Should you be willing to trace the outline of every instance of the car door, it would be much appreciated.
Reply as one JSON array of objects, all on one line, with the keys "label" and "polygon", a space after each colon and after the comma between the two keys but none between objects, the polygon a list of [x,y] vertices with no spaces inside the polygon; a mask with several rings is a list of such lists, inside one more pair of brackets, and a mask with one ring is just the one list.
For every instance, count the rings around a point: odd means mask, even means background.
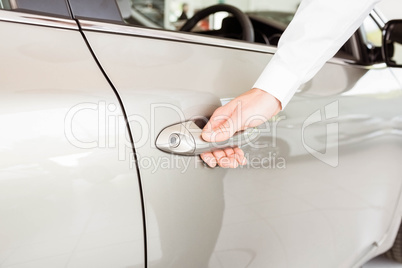
[{"label": "car door", "polygon": [[119,144],[130,144],[123,114],[118,99],[90,53],[76,23],[71,17],[66,1],[16,1],[10,2],[2,0],[0,14],[0,227],[0,267],[144,267],[144,245],[142,208],[137,173],[130,166],[128,155],[119,155]]},{"label": "car door", "polygon": [[[285,110],[260,129],[261,136],[257,143],[245,149],[249,162],[245,168],[230,170],[206,167],[198,156],[183,156],[165,153],[155,148],[156,137],[165,127],[202,116],[210,116],[217,107],[249,89],[275,52],[276,47],[170,31],[125,25],[114,1],[88,1],[84,4],[71,0],[72,9],[97,60],[121,98],[128,119],[135,147],[136,164],[139,169],[145,205],[147,245],[147,263],[149,267],[351,267],[381,252],[391,243],[400,222],[399,196],[401,188],[400,175],[401,138],[394,131],[401,112],[401,86],[389,70],[382,64],[364,65],[350,59],[336,58],[327,63],[317,76],[300,90]],[[154,15],[156,4],[144,7]],[[358,52],[363,51],[363,43],[356,42]],[[104,19],[101,13],[110,10]]]}]

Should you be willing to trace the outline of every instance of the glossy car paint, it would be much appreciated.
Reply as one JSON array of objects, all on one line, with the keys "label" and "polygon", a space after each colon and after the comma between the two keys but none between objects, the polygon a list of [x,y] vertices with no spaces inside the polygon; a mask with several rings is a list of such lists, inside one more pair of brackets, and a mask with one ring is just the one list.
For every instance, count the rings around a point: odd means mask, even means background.
[{"label": "glossy car paint", "polygon": [[[269,157],[274,154],[285,159],[286,169],[277,163],[266,169],[260,161],[244,170],[207,169],[198,158],[167,155],[156,149],[154,144],[157,134],[167,125],[190,119],[193,115],[209,116],[216,107],[249,88],[272,55],[273,48],[240,42],[101,23],[81,22],[92,49],[122,98],[128,114],[138,154],[138,161],[145,196],[149,267],[358,267],[366,260],[386,250],[391,246],[400,223],[400,169],[398,165],[401,154],[400,124],[401,86],[397,70],[363,68],[359,66],[340,64],[343,60],[332,60],[314,80],[303,88],[280,116],[262,129],[266,131],[259,142],[270,147],[262,149],[248,148],[249,156]],[[124,122],[114,129],[122,114],[116,97],[93,60],[78,31],[0,22],[0,33],[9,37],[1,46],[0,56],[7,64],[0,64],[3,76],[0,81],[1,107],[1,150],[0,265],[6,267],[141,267],[143,259],[142,223],[138,184]],[[32,16],[0,11],[0,17],[15,21]],[[310,154],[315,150],[325,156],[325,149],[339,154],[320,161]],[[53,27],[63,28],[66,22],[58,24],[52,17],[36,24],[56,23]],[[273,147],[272,130],[277,122],[277,146]],[[336,117],[314,122],[319,110],[323,117]],[[73,121],[73,128],[66,126],[65,121]],[[339,151],[334,151],[337,139],[340,145]]]},{"label": "glossy car paint", "polygon": [[137,174],[130,158],[130,141],[120,106],[115,94],[98,67],[73,20],[59,20],[55,18],[0,11],[0,33],[2,40],[0,46],[0,239],[0,267],[144,267],[144,257],[143,220]]},{"label": "glossy car paint", "polygon": [[[286,166],[275,164],[263,169],[263,163],[237,170],[211,169],[204,166],[199,158],[168,155],[155,148],[156,135],[167,126],[199,116],[209,116],[221,101],[235,97],[249,88],[271,57],[271,53],[256,52],[252,44],[250,50],[211,46],[163,38],[165,32],[152,36],[138,34],[136,28],[81,21],[85,35],[101,64],[122,98],[128,114],[132,118],[130,126],[135,141],[145,195],[149,267],[276,267],[358,267],[362,262],[390,248],[400,222],[401,167],[398,163],[401,157],[400,120],[402,97],[401,85],[387,68],[369,68],[348,64],[329,63],[314,79],[301,90],[284,111],[277,118],[277,147],[247,150],[251,157],[283,158]],[[307,149],[318,151],[319,156],[336,147],[338,141],[339,149],[328,159],[319,161]],[[271,144],[274,122],[264,128],[267,134],[261,138],[261,144]],[[302,129],[316,112],[324,118]],[[327,131],[327,125],[337,126],[336,131]],[[182,34],[184,39],[191,39],[191,35]],[[244,48],[245,44],[239,41],[239,47]],[[124,35],[117,33],[117,28],[123,31]]]}]

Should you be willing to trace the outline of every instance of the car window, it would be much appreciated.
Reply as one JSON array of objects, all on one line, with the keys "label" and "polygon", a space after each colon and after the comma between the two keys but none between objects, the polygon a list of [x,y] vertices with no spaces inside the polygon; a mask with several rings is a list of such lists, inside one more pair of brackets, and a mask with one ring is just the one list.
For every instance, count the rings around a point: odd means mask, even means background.
[{"label": "car window", "polygon": [[[162,0],[117,0],[123,16],[127,23],[141,25],[146,19],[149,24],[157,28],[171,29],[174,30],[180,27],[181,24],[191,17],[198,11],[202,9],[219,3],[223,3],[235,6],[245,13],[265,19],[274,20],[287,25],[293,17],[293,15],[296,11],[301,0],[274,0],[266,1],[250,0],[246,1],[238,0],[215,1],[207,0],[172,0],[168,1]],[[212,16],[205,21],[198,24],[197,27],[205,29],[215,29],[221,25],[223,19],[229,15],[223,12],[220,14]]]},{"label": "car window", "polygon": [[[245,13],[250,19],[253,25],[254,31],[254,42],[273,46],[277,46],[279,39],[286,28],[293,18],[300,4],[300,0],[219,0],[154,0],[115,0],[118,6],[122,17],[126,24],[135,26],[155,28],[176,31],[180,31],[184,24],[197,12],[205,8],[219,3],[223,3],[235,6]],[[199,21],[192,30],[192,32],[221,38],[242,39],[242,30],[237,20],[225,12],[219,12]],[[334,57],[360,62],[361,58],[356,48],[356,41],[350,40],[338,52]]]},{"label": "car window", "polygon": [[92,19],[97,20],[114,23],[122,23],[122,18],[118,7],[116,1],[112,0],[69,0],[70,5],[75,18],[82,19]]},{"label": "car window", "polygon": [[365,20],[361,28],[363,33],[363,38],[366,44],[370,44],[377,47],[381,47],[382,43],[382,32],[381,28],[377,25],[373,18],[369,16]]},{"label": "car window", "polygon": [[[249,16],[253,24],[256,35],[256,42],[265,43],[271,38],[275,41],[278,39],[276,35],[284,30],[291,20],[298,7],[300,0],[272,0],[268,1],[254,0],[228,0],[224,1],[198,0],[172,0],[168,1],[164,0],[116,0],[125,23],[132,25],[170,30],[179,31],[189,18],[199,11],[203,9],[219,3],[223,3],[234,6],[238,8]],[[237,37],[233,33],[240,29],[238,23],[226,12],[219,12],[199,21],[193,29],[192,32],[200,33],[215,36],[242,39]],[[224,28],[232,32],[228,32],[217,31]]]},{"label": "car window", "polygon": [[7,1],[3,0],[0,0],[0,9],[4,9],[8,10],[11,9],[10,4],[8,0]]},{"label": "car window", "polygon": [[0,0],[0,9],[9,10],[13,9],[12,8],[11,4],[9,0]]},{"label": "car window", "polygon": [[68,7],[65,0],[0,0],[0,9],[16,11],[30,13],[34,13],[41,14],[50,15],[67,18],[71,17]]},{"label": "car window", "polygon": [[382,30],[373,18],[369,15],[364,21],[360,29],[360,35],[362,38],[362,45],[363,63],[370,65],[371,64],[379,63],[384,62],[381,49],[382,43]]}]

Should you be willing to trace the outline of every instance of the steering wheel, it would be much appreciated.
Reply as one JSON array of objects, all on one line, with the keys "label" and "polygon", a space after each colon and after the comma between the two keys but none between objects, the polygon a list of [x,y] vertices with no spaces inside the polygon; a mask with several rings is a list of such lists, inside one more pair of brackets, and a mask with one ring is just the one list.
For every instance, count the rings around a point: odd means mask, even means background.
[{"label": "steering wheel", "polygon": [[242,40],[250,42],[254,42],[254,29],[252,24],[248,16],[243,12],[239,9],[233,6],[225,4],[217,4],[203,9],[198,12],[191,18],[181,27],[180,31],[190,32],[197,24],[199,22],[205,18],[209,16],[218,12],[227,12],[233,15],[239,22],[242,29]]}]

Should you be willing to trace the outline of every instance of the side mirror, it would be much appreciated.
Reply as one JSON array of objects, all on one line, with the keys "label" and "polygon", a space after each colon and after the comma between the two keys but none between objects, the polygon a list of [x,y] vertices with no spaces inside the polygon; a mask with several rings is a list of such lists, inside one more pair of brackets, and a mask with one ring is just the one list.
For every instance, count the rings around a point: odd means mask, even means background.
[{"label": "side mirror", "polygon": [[391,67],[402,67],[402,20],[390,20],[385,26],[383,30],[383,40],[382,51],[383,57],[387,65]]}]

